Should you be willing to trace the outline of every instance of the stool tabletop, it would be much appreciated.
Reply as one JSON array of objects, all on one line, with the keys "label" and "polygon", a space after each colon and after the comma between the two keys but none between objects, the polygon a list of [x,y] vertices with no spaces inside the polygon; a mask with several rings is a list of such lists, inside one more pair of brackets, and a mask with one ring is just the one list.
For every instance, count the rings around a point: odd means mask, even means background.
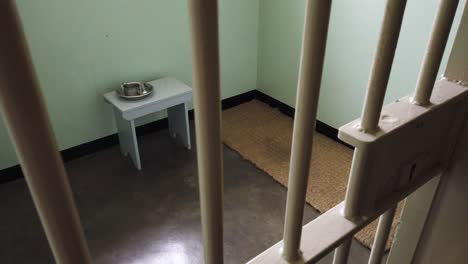
[{"label": "stool tabletop", "polygon": [[153,93],[146,97],[142,99],[138,100],[128,100],[121,98],[113,91],[104,94],[104,97],[107,102],[113,105],[123,113],[127,111],[131,111],[168,100],[175,97],[190,95],[192,94],[192,88],[181,81],[168,77],[147,82],[153,86]]}]

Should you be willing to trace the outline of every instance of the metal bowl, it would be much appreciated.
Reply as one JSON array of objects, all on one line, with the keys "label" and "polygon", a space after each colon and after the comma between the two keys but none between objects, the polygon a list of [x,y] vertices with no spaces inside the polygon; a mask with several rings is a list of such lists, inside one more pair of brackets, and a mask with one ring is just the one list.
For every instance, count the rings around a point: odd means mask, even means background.
[{"label": "metal bowl", "polygon": [[130,100],[134,100],[143,98],[149,95],[153,92],[153,87],[151,84],[144,82],[127,82],[122,84],[120,87],[115,90],[118,96],[125,99]]}]

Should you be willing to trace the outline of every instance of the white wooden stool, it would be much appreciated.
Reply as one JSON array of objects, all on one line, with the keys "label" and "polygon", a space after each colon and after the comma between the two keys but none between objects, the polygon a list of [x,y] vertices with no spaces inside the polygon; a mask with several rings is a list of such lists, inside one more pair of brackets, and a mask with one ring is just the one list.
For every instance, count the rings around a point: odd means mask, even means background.
[{"label": "white wooden stool", "polygon": [[188,86],[180,81],[170,78],[163,78],[149,82],[154,88],[153,93],[144,99],[133,101],[122,99],[114,91],[104,94],[105,100],[112,105],[118,131],[121,151],[124,156],[130,155],[135,167],[141,171],[141,165],[135,128],[135,119],[156,112],[167,109],[170,136],[179,138],[187,149],[191,149],[190,132],[187,107],[186,103],[192,99],[192,89]]}]

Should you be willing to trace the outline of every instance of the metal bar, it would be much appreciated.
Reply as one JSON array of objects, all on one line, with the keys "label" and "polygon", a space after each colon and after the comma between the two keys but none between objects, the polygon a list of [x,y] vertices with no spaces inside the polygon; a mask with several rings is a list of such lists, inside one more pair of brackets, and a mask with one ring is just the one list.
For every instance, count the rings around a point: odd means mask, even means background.
[{"label": "metal bar", "polygon": [[334,255],[333,264],[346,264],[348,259],[350,249],[352,241],[352,238],[348,238],[350,239],[345,240],[335,251]]},{"label": "metal bar", "polygon": [[192,49],[194,100],[197,150],[200,196],[200,200],[205,263],[210,264],[216,264],[223,263],[223,174],[221,132],[221,103],[219,69],[218,24],[218,9],[216,0],[189,0],[189,6]]},{"label": "metal bar", "polygon": [[[382,107],[390,74],[405,8],[406,4],[406,0],[388,0],[386,6],[376,51],[374,58],[361,117],[361,127],[365,132],[372,133],[378,130],[378,123]],[[344,215],[349,219],[353,219],[359,216],[358,206],[360,191],[364,184],[363,179],[360,175],[363,169],[361,160],[368,154],[368,150],[362,147],[355,149],[345,202]],[[352,238],[351,238],[335,250],[334,259],[334,264],[340,264],[347,263]]]},{"label": "metal bar", "polygon": [[365,188],[365,182],[366,178],[360,176],[365,172],[366,168],[366,164],[364,164],[363,160],[367,160],[370,153],[368,146],[362,146],[354,149],[353,159],[350,171],[345,199],[345,207],[343,212],[345,217],[352,219],[360,216],[359,208],[360,196],[362,193],[362,189]]},{"label": "metal bar", "polygon": [[[352,219],[347,218],[342,214],[346,203],[342,202],[333,208],[325,212],[310,222],[303,226],[302,231],[301,247],[302,253],[302,259],[295,262],[286,260],[278,253],[283,245],[283,241],[280,241],[248,262],[248,264],[255,264],[272,263],[279,264],[302,263],[314,263],[320,260],[342,244],[347,240],[351,240],[354,235],[376,219],[387,210],[388,212],[388,207],[378,209],[374,214],[367,217],[359,217]],[[440,177],[445,171],[441,169],[437,169],[429,173],[435,177]],[[405,193],[400,199],[403,199],[412,193],[428,181],[424,181],[414,189]]]},{"label": "metal bar", "polygon": [[303,35],[298,87],[293,135],[291,161],[290,166],[286,209],[284,231],[284,240],[283,255],[285,259],[290,260],[296,259],[300,257],[300,245],[303,214],[311,156],[312,144],[312,139],[315,127],[317,109],[326,44],[331,4],[331,0],[308,0],[306,4],[306,10]]},{"label": "metal bar", "polygon": [[252,264],[274,263],[276,264],[301,263],[316,263],[331,252],[342,243],[351,240],[353,235],[360,231],[377,217],[361,218],[354,220],[349,220],[343,216],[342,211],[344,207],[344,203],[342,202],[319,216],[314,220],[303,226],[302,230],[303,238],[301,241],[302,259],[295,261],[289,261],[284,259],[278,252],[283,245],[283,240],[277,243],[247,263]]},{"label": "metal bar", "polygon": [[380,264],[384,255],[385,251],[386,244],[390,233],[391,227],[396,210],[396,206],[387,211],[380,217],[374,241],[369,260],[368,264]]},{"label": "metal bar", "polygon": [[396,238],[393,243],[387,259],[387,264],[412,263],[417,247],[422,236],[424,226],[426,222],[440,182],[440,177],[435,177],[416,191],[406,198],[397,231],[395,235]]},{"label": "metal bar", "polygon": [[444,71],[444,77],[450,80],[459,82],[462,84],[468,84],[468,76],[467,72],[468,66],[468,61],[466,58],[466,48],[468,45],[468,38],[466,38],[468,30],[468,2],[464,1],[465,3],[461,11],[462,14],[457,31],[449,56],[446,68]]},{"label": "metal bar", "polygon": [[380,114],[383,104],[388,82],[397,45],[404,12],[406,4],[406,0],[387,0],[385,11],[379,37],[377,48],[374,57],[366,93],[363,110],[361,116],[361,127],[365,132],[372,133],[377,131]]},{"label": "metal bar", "polygon": [[92,263],[66,174],[53,133],[39,86],[15,4],[13,0],[0,1],[0,31],[6,39],[0,41],[0,105],[8,130],[13,142],[34,203],[56,262],[75,264]]},{"label": "metal bar", "polygon": [[430,36],[430,38],[426,49],[416,85],[416,90],[413,99],[414,104],[426,105],[430,104],[430,99],[436,78],[444,52],[458,4],[460,0],[441,0],[439,3],[435,19]]},{"label": "metal bar", "polygon": [[[364,177],[358,177],[364,172],[365,168],[362,160],[366,160],[369,153],[368,148],[365,146],[354,149],[353,160],[351,168],[348,182],[346,195],[344,203],[345,205],[342,213],[346,218],[351,219],[358,219],[359,213],[358,209],[359,207],[359,196],[361,193],[361,189],[365,187]],[[347,261],[351,244],[352,238],[348,240],[350,241],[343,244],[335,250],[333,264],[343,264],[347,263]]]}]

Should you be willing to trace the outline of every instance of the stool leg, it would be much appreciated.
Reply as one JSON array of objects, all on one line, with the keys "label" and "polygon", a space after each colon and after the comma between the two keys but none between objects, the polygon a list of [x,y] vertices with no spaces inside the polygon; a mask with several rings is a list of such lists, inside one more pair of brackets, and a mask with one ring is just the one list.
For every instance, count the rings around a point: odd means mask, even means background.
[{"label": "stool leg", "polygon": [[130,155],[134,165],[138,170],[141,170],[141,165],[138,146],[137,138],[136,136],[134,120],[127,120],[123,119],[120,112],[114,109],[114,114],[116,121],[121,151],[124,156]]},{"label": "stool leg", "polygon": [[187,107],[185,103],[168,108],[167,112],[168,114],[169,128],[170,136],[180,138],[183,144],[187,149],[191,149],[190,132],[188,114]]}]

